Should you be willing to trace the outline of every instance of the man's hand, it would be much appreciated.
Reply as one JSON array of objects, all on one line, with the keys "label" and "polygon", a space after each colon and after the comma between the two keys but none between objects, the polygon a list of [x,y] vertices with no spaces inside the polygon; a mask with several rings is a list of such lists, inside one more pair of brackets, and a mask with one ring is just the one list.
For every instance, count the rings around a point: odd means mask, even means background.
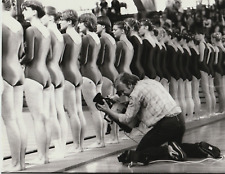
[{"label": "man's hand", "polygon": [[99,103],[96,104],[98,109],[98,110],[108,113],[110,111],[110,107],[109,106],[105,100],[102,101],[104,101],[104,105],[98,104]]}]

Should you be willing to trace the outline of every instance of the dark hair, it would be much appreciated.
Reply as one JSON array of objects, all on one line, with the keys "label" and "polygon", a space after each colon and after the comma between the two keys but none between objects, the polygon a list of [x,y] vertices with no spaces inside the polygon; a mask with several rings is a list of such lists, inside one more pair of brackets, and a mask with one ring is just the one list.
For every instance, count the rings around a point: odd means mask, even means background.
[{"label": "dark hair", "polygon": [[129,35],[130,31],[130,28],[126,22],[122,21],[119,21],[114,24],[115,25],[119,26],[117,27],[119,28],[123,30],[124,30],[126,35]]},{"label": "dark hair", "polygon": [[172,29],[164,28],[168,36],[171,36],[171,39],[175,38],[174,37],[174,33],[170,30]]},{"label": "dark hair", "polygon": [[83,22],[85,26],[86,27],[88,28],[90,32],[96,32],[97,30],[97,17],[92,13],[86,13],[82,14],[79,18],[79,21],[80,23]]},{"label": "dark hair", "polygon": [[174,37],[177,38],[177,39],[179,42],[182,38],[182,36],[178,30],[175,30],[174,33]]},{"label": "dark hair", "polygon": [[119,74],[116,79],[114,84],[116,88],[117,85],[118,87],[118,83],[121,82],[128,86],[129,85],[136,85],[139,80],[140,80],[138,76],[128,73],[124,72],[124,73]]},{"label": "dark hair", "polygon": [[104,25],[106,30],[106,33],[110,33],[111,35],[111,23],[110,19],[106,16],[101,16],[97,17],[97,23],[101,25]]},{"label": "dark hair", "polygon": [[158,36],[159,32],[157,28],[154,28],[153,31],[155,36]]},{"label": "dark hair", "polygon": [[219,32],[215,32],[211,34],[212,39],[213,37],[217,42],[221,40],[222,40],[222,34]]},{"label": "dark hair", "polygon": [[2,0],[2,2],[3,6],[6,11],[10,11],[12,6],[12,4],[10,0]]},{"label": "dark hair", "polygon": [[23,2],[21,6],[21,7],[23,11],[26,7],[30,7],[32,10],[36,10],[37,12],[38,19],[39,18],[40,18],[44,16],[45,14],[44,8],[42,4],[41,3],[41,2],[34,0],[28,0],[24,2]]},{"label": "dark hair", "polygon": [[54,18],[54,20],[55,22],[59,20],[61,16],[61,13],[57,13],[56,10],[56,8],[51,6],[47,6],[45,7],[46,11],[45,9],[47,15],[55,17]]},{"label": "dark hair", "polygon": [[154,29],[154,27],[151,21],[152,20],[145,18],[147,19],[143,19],[139,22],[143,25],[146,26],[148,26],[148,30],[151,31],[155,30]]},{"label": "dark hair", "polygon": [[124,21],[128,24],[129,27],[133,29],[133,30],[138,32],[140,27],[140,22],[137,20],[133,18],[128,18]]},{"label": "dark hair", "polygon": [[76,25],[76,24],[78,20],[78,15],[76,11],[71,9],[67,9],[69,10],[66,10],[62,12],[62,19],[63,19],[67,21],[71,21],[72,23],[72,25]]},{"label": "dark hair", "polygon": [[185,33],[183,35],[182,33],[182,38],[186,40],[188,42],[192,40],[193,40],[193,36],[191,34]]}]

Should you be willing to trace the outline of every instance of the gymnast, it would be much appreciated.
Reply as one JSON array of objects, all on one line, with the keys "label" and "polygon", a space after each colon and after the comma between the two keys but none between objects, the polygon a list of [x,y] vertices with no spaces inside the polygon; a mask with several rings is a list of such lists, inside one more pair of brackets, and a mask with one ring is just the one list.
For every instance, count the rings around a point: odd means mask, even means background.
[{"label": "gymnast", "polygon": [[127,24],[129,28],[129,32],[128,37],[129,40],[133,46],[134,50],[134,53],[130,67],[131,71],[134,75],[137,75],[140,79],[144,79],[145,78],[145,74],[143,66],[144,66],[143,60],[142,58],[143,42],[139,35],[140,22],[137,20],[133,18],[127,18],[125,21]]},{"label": "gymnast", "polygon": [[[115,79],[118,75],[118,73],[115,66],[116,52],[116,42],[112,35],[111,27],[111,23],[108,17],[106,16],[100,16],[98,17],[97,18],[97,24],[98,22],[97,28],[97,32],[96,32],[100,37],[101,44],[101,48],[99,54],[97,63],[101,73],[103,75],[103,79],[102,94],[105,98],[107,96],[111,96],[115,95],[116,91],[113,85]],[[107,125],[111,127],[107,128],[111,128],[110,135],[110,139],[107,143],[119,143],[119,132],[118,125],[113,122],[112,125]]]},{"label": "gymnast", "polygon": [[211,43],[208,42],[207,45],[210,51],[209,50],[209,54],[207,60],[207,65],[209,69],[209,90],[212,103],[211,108],[212,108],[211,115],[214,115],[216,111],[215,112],[216,108],[216,104],[215,89],[214,83],[215,73],[215,69],[214,71],[215,65],[216,48],[216,46],[212,44],[214,44],[214,36],[213,38],[211,34]]},{"label": "gymnast", "polygon": [[184,51],[183,58],[183,65],[186,76],[186,80],[184,81],[185,89],[185,93],[186,109],[187,113],[186,117],[186,121],[190,121],[193,120],[194,107],[194,103],[192,95],[192,81],[193,79],[190,68],[192,63],[191,60],[191,51],[189,47],[188,48],[188,43],[191,39],[191,38],[187,33],[183,33],[182,36],[181,44]]},{"label": "gymnast", "polygon": [[64,156],[67,137],[68,129],[68,125],[65,112],[64,110],[63,101],[64,82],[65,80],[61,69],[59,65],[60,60],[61,61],[64,49],[64,40],[62,35],[58,29],[57,26],[57,22],[60,16],[56,13],[56,9],[55,8],[51,6],[47,6],[46,8],[45,6],[45,16],[43,16],[41,20],[44,25],[48,27],[51,37],[51,46],[52,54],[51,58],[50,55],[47,60],[47,67],[49,71],[51,78],[52,85],[51,92],[51,98],[50,109],[52,128],[52,139],[51,139],[55,147],[55,151],[52,157],[57,158],[63,158]]},{"label": "gymnast", "polygon": [[200,57],[199,52],[199,47],[198,49],[199,44],[195,39],[193,35],[192,34],[191,38],[187,44],[190,49],[191,53],[190,62],[191,62],[190,67],[190,71],[192,75],[192,97],[194,102],[194,106],[193,119],[199,119],[200,115],[201,101],[200,102],[199,92],[200,82],[201,76],[199,66],[199,61]]},{"label": "gymnast", "polygon": [[167,50],[167,56],[166,54],[167,59],[166,60],[167,68],[171,76],[171,80],[169,86],[169,92],[178,105],[179,105],[178,94],[178,81],[180,77],[180,75],[178,67],[178,62],[177,58],[178,54],[177,53],[178,49],[174,43],[173,41],[174,37],[174,33],[172,31],[168,30],[166,30],[166,43],[165,43]]},{"label": "gymnast", "polygon": [[23,101],[23,93],[24,81],[25,79],[23,70],[20,64],[19,59],[21,59],[24,52],[23,33],[23,29],[20,23],[12,17],[13,8],[11,2],[8,0],[3,0],[2,3],[2,75],[1,82],[1,87],[4,87],[2,95],[2,115],[3,121],[5,126],[12,158],[11,164],[3,170],[6,172],[13,172],[25,169],[25,155],[27,143],[27,132],[25,124],[22,113]]},{"label": "gymnast", "polygon": [[51,44],[51,36],[48,30],[41,22],[40,18],[44,16],[45,14],[43,6],[39,1],[33,0],[29,0],[22,3],[22,11],[25,20],[30,22],[31,26],[26,29],[26,33],[25,38],[27,47],[25,57],[21,60],[21,64],[25,66],[25,85],[24,87],[27,104],[32,116],[34,123],[34,127],[37,146],[38,152],[38,158],[33,160],[29,163],[42,164],[49,163],[49,148],[51,136],[50,116],[49,112],[50,104],[50,93],[51,79],[46,63],[47,56],[51,56],[50,46]]},{"label": "gymnast", "polygon": [[116,55],[116,59],[115,66],[117,69],[118,73],[127,72],[127,73],[131,73],[130,64],[131,64],[134,52],[134,51],[133,47],[131,43],[128,39],[127,37],[129,29],[129,26],[123,21],[117,21],[113,26],[113,32],[114,36],[118,41],[117,40]]},{"label": "gymnast", "polygon": [[79,18],[79,22],[78,26],[79,28],[79,32],[83,34],[82,43],[80,58],[80,65],[81,73],[83,77],[83,82],[82,93],[85,100],[85,101],[90,109],[92,118],[93,119],[94,127],[96,132],[96,136],[97,140],[94,144],[90,145],[90,148],[94,148],[96,147],[98,148],[105,147],[104,134],[105,134],[104,125],[104,120],[101,112],[97,109],[93,100],[97,93],[101,93],[102,91],[103,78],[101,73],[97,65],[97,61],[99,52],[101,47],[101,43],[99,38],[97,34],[95,33],[97,30],[97,19],[95,15],[91,13],[83,13]]},{"label": "gymnast", "polygon": [[199,65],[201,76],[201,81],[200,79],[201,87],[205,96],[206,102],[206,115],[210,115],[212,112],[212,103],[210,94],[209,89],[209,69],[207,65],[207,59],[209,51],[209,49],[206,43],[204,33],[203,35],[203,30],[202,28],[198,28],[196,31],[195,36],[196,40],[199,42],[199,50],[200,56]]},{"label": "gymnast", "polygon": [[143,19],[140,21],[141,25],[139,31],[140,36],[144,37],[143,38],[143,49],[142,56],[144,68],[145,74],[148,78],[157,80],[156,79],[157,77],[155,66],[154,68],[154,59],[156,48],[156,43],[154,37],[154,33],[153,31],[154,27],[150,20],[148,19]]},{"label": "gymnast", "polygon": [[78,23],[78,17],[77,12],[71,9],[63,11],[60,23],[61,29],[67,31],[63,35],[64,40],[65,48],[60,66],[61,66],[65,78],[64,101],[64,105],[69,117],[70,124],[73,140],[74,148],[67,152],[82,152],[84,149],[83,145],[86,129],[86,121],[83,113],[82,106],[82,99],[81,94],[83,86],[83,79],[81,73],[79,69],[79,58],[81,50],[82,44],[82,38],[76,30]]},{"label": "gymnast", "polygon": [[162,77],[160,83],[161,81],[161,83],[167,90],[169,93],[169,85],[171,78],[171,76],[167,67],[166,60],[167,62],[167,49],[165,43],[167,42],[168,36],[166,33],[165,29],[161,28],[158,28],[158,31],[159,33],[157,38],[162,47],[161,46],[159,57],[158,56],[160,67],[161,65],[162,73]]},{"label": "gymnast", "polygon": [[225,48],[222,43],[222,34],[218,32],[214,33],[212,35],[215,46],[217,46],[217,55],[215,59],[215,79],[214,79],[216,90],[218,94],[219,106],[219,113],[223,113],[225,110],[225,102],[224,104],[225,98],[224,80],[225,71],[224,73],[223,63],[225,55]]}]

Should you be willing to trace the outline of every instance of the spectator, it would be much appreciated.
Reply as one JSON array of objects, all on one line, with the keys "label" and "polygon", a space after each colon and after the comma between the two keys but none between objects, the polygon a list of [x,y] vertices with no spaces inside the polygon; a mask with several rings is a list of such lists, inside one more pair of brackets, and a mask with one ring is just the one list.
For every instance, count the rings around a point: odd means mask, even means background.
[{"label": "spectator", "polygon": [[112,0],[111,5],[111,12],[117,14],[115,15],[120,15],[120,2],[117,0]]}]

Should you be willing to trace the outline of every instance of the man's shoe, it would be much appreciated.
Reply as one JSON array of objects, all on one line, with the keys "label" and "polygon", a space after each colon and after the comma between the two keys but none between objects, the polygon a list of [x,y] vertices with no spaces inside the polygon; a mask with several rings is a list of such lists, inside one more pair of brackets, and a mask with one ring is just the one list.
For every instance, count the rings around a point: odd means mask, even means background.
[{"label": "man's shoe", "polygon": [[169,155],[171,158],[172,159],[178,161],[184,161],[186,159],[186,155],[185,153],[181,148],[176,142],[168,142],[168,149]]},{"label": "man's shoe", "polygon": [[219,158],[221,156],[221,152],[219,148],[203,141],[198,144],[200,149],[201,150],[205,153],[206,153],[214,158]]},{"label": "man's shoe", "polygon": [[118,157],[118,161],[123,163],[123,164],[132,162],[131,161],[131,150],[127,150],[125,151],[119,155],[118,155],[117,159]]},{"label": "man's shoe", "polygon": [[148,155],[143,155],[142,153],[132,150],[127,150],[125,151],[117,157],[119,162],[122,162],[123,164],[132,163],[130,162],[135,163],[141,163],[143,165],[147,165],[149,163],[149,159]]}]

